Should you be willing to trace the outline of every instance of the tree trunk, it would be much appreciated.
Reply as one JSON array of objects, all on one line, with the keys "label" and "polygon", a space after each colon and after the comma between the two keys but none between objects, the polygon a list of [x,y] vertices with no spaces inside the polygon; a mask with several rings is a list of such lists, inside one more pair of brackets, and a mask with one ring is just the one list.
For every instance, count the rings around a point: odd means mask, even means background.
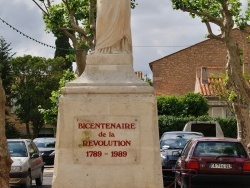
[{"label": "tree trunk", "polygon": [[249,117],[250,108],[249,106],[245,107],[244,108],[236,104],[233,104],[233,107],[236,115],[237,125],[238,135],[237,133],[237,138],[244,143],[245,147],[246,146],[250,143],[250,137],[247,135],[250,135],[250,115]]},{"label": "tree trunk", "polygon": [[84,72],[86,65],[86,60],[87,52],[83,50],[77,50],[75,54],[75,58],[77,66],[77,72],[78,76],[82,76],[80,75]]},{"label": "tree trunk", "polygon": [[[33,129],[32,128],[33,132],[33,138],[37,138],[41,129],[44,127],[44,123],[42,122],[33,122],[33,127],[32,125]],[[35,123],[36,126],[34,126]]]},{"label": "tree trunk", "polygon": [[[77,66],[77,70],[76,70],[79,77],[84,72],[86,65],[86,58],[88,51],[89,50],[81,46],[81,42],[83,44],[88,41],[81,41],[79,44],[78,38],[75,34],[67,31],[63,29],[61,29],[61,30],[65,36],[67,36],[72,42],[75,52],[75,61]],[[91,43],[90,41],[94,40],[93,39],[89,39],[88,43],[92,44]],[[73,25],[76,23],[72,23]]]},{"label": "tree trunk", "polygon": [[30,137],[31,139],[30,126],[29,128],[29,123],[24,124],[26,125],[26,133],[29,139]]},{"label": "tree trunk", "polygon": [[250,116],[249,112],[250,108],[250,88],[247,83],[246,79],[244,78],[241,63],[241,58],[240,60],[241,54],[240,49],[233,39],[229,36],[226,41],[227,48],[228,52],[227,73],[229,80],[229,81],[226,86],[229,91],[233,91],[236,94],[234,99],[233,100],[233,109],[236,117],[237,123],[238,139],[242,141],[246,147],[249,142],[250,142]]},{"label": "tree trunk", "polygon": [[8,149],[6,137],[5,132],[5,105],[6,99],[4,90],[2,86],[2,81],[0,78],[0,187],[3,188],[9,188],[9,174],[12,162],[12,161],[10,158],[9,150]]}]

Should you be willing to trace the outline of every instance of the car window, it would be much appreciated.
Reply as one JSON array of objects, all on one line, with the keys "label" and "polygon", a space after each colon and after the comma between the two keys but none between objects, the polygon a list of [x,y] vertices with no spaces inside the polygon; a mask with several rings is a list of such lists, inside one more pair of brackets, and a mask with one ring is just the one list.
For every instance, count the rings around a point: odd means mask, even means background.
[{"label": "car window", "polygon": [[210,123],[204,123],[198,124],[200,123],[193,123],[195,124],[191,124],[191,131],[201,132],[205,135],[203,136],[210,137],[216,137],[216,124]]},{"label": "car window", "polygon": [[174,139],[170,139],[162,140],[161,143],[161,147],[166,146],[170,149],[182,149],[185,145],[188,140],[188,139],[181,138],[178,138]]},{"label": "car window", "polygon": [[194,133],[167,133],[163,135],[162,140],[169,139],[184,138],[189,140],[190,139],[196,137],[203,137],[203,136],[202,134]]},{"label": "car window", "polygon": [[35,143],[37,147],[42,148],[55,148],[55,141],[53,140],[34,140],[34,144]]},{"label": "car window", "polygon": [[31,142],[29,142],[28,145],[28,150],[31,157],[34,153],[39,153],[36,148],[36,147],[33,146]]},{"label": "car window", "polygon": [[27,157],[28,155],[25,143],[22,141],[10,141],[12,142],[8,142],[8,146],[11,158],[12,157]]},{"label": "car window", "polygon": [[39,153],[39,151],[36,145],[32,142],[31,143],[31,147],[34,149],[35,153]]},{"label": "car window", "polygon": [[164,145],[165,146],[170,149],[183,149],[186,144],[191,138],[198,137],[202,137],[202,135],[197,134],[193,134],[187,133],[189,134],[179,133],[171,133],[167,134],[164,134],[162,139],[161,140],[160,145],[161,149]]},{"label": "car window", "polygon": [[189,151],[192,145],[192,143],[190,139],[186,144],[182,152],[182,155],[186,157],[187,157]]},{"label": "car window", "polygon": [[210,141],[200,141],[202,142],[198,142],[194,150],[194,156],[224,156],[241,157],[246,158],[247,156],[247,155],[241,143],[234,142]]}]

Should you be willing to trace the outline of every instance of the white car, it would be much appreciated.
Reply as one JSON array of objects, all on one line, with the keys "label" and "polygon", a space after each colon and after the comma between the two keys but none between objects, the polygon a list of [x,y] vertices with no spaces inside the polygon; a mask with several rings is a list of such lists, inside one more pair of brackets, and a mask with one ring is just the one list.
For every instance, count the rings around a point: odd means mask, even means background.
[{"label": "white car", "polygon": [[11,166],[11,170],[9,175],[10,177],[10,182],[9,180],[10,185],[18,185],[24,188],[31,188],[32,184],[32,180],[35,180],[37,186],[41,186],[43,182],[44,163],[41,156],[40,156],[38,148],[36,146],[31,140],[27,139],[8,139],[7,142],[8,142],[8,146],[11,158],[13,162]]},{"label": "white car", "polygon": [[221,127],[219,123],[215,121],[190,121],[184,126],[183,131],[186,131],[199,132],[203,133],[204,137],[224,137],[224,134]]}]

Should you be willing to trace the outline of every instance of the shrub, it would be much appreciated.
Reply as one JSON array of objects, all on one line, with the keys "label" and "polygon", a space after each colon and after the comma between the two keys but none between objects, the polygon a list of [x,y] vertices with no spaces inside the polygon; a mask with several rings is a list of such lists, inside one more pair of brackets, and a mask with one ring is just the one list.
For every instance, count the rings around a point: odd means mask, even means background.
[{"label": "shrub", "polygon": [[199,117],[197,116],[207,115],[208,113],[209,108],[207,99],[204,98],[201,94],[195,93],[187,93],[186,95],[177,97],[175,96],[157,96],[157,103],[158,115],[180,116],[184,117],[185,116],[192,116]]},{"label": "shrub", "polygon": [[216,121],[220,124],[223,131],[225,137],[229,137],[236,138],[237,136],[237,124],[236,119],[232,117],[230,118],[214,118],[207,116],[203,116],[195,117],[191,116],[185,117],[181,117],[171,116],[161,115],[159,116],[158,117],[159,134],[160,138],[161,136],[164,132],[171,131],[179,131],[183,130],[184,127],[187,122],[192,121]]}]

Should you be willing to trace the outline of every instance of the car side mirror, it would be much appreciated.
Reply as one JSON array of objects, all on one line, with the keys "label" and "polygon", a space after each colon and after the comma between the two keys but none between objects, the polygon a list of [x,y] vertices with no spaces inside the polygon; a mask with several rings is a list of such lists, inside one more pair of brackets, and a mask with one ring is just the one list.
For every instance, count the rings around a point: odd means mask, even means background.
[{"label": "car side mirror", "polygon": [[173,151],[172,154],[172,156],[180,157],[181,156],[181,152],[179,151]]},{"label": "car side mirror", "polygon": [[32,154],[31,158],[38,158],[39,156],[39,154],[35,153],[33,154]]},{"label": "car side mirror", "polygon": [[167,145],[163,145],[162,148],[164,150],[166,150],[170,147]]}]

